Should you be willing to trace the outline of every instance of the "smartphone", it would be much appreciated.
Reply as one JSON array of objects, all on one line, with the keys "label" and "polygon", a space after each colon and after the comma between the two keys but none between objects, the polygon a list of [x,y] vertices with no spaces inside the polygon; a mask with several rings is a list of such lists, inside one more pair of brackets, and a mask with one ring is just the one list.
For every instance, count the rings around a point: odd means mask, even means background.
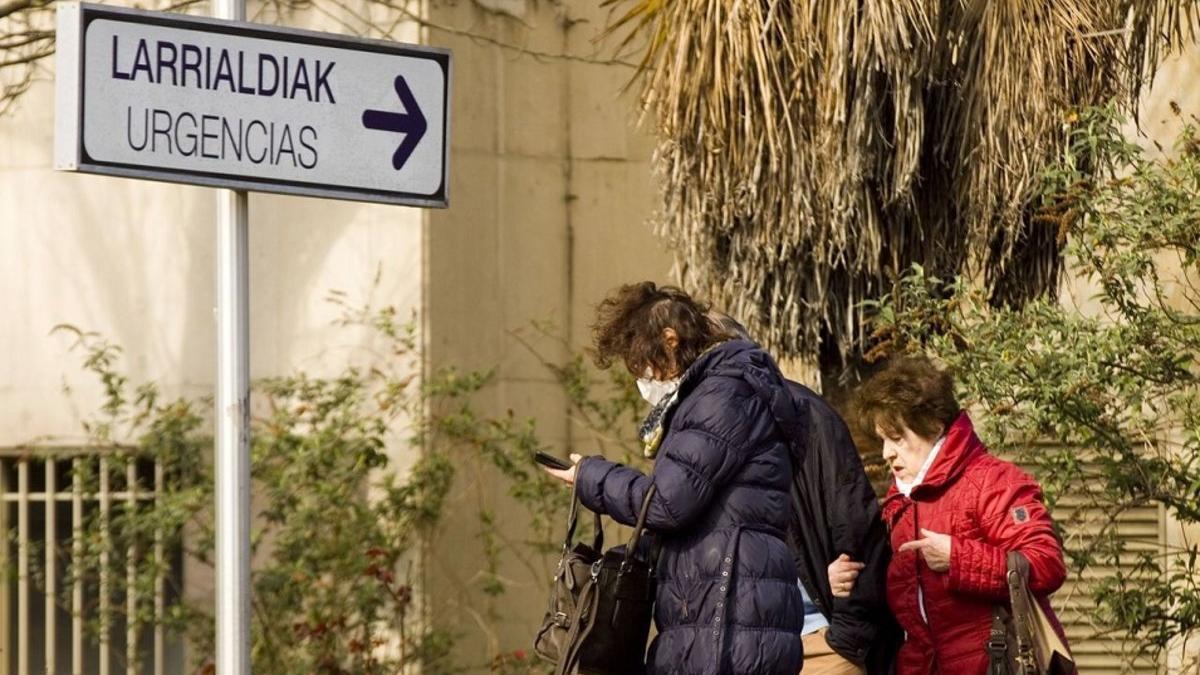
[{"label": "smartphone", "polygon": [[562,470],[566,470],[571,468],[571,464],[555,456],[537,450],[534,457],[535,461],[545,466],[555,469]]}]

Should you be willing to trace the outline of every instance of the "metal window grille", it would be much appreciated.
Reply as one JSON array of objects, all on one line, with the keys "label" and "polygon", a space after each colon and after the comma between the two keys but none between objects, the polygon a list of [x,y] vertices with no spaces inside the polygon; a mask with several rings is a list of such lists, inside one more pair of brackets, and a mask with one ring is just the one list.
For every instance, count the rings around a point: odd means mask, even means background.
[{"label": "metal window grille", "polygon": [[[99,566],[86,575],[71,574],[84,555],[80,536],[85,519],[96,518],[105,538],[116,515],[136,515],[138,508],[156,501],[164,486],[163,467],[154,461],[130,459],[108,451],[64,450],[32,455],[28,451],[0,450],[0,531],[6,535],[0,543],[0,568],[7,572],[0,587],[0,675],[67,674],[75,675],[160,674],[183,671],[183,645],[180,637],[166,634],[159,620],[181,587],[180,552],[165,549],[163,532],[154,532],[153,541],[144,552],[134,545],[111,556],[102,552]],[[171,571],[154,579],[153,597],[141,597],[133,581],[138,557],[146,555],[169,561]],[[151,605],[155,620],[146,625],[125,619]],[[80,477],[86,470],[98,477],[89,490]],[[120,593],[113,589],[114,577],[124,574],[127,583]]]},{"label": "metal window grille", "polygon": [[[1105,565],[1094,565],[1086,571],[1082,580],[1070,577],[1054,598],[1080,672],[1098,675],[1152,675],[1165,672],[1164,665],[1137,651],[1136,646],[1123,639],[1120,632],[1115,632],[1097,620],[1095,603],[1090,592],[1095,582],[1116,573],[1116,568]],[[1116,517],[1116,536],[1124,542],[1127,551],[1121,555],[1121,562],[1132,566],[1137,553],[1146,552],[1161,556],[1166,554],[1166,515],[1163,507],[1154,505],[1130,509]],[[1085,504],[1079,499],[1066,494],[1059,502],[1053,516],[1064,525],[1068,539],[1067,546],[1083,548],[1095,538],[1095,532],[1110,519],[1109,515]]]},{"label": "metal window grille", "polygon": [[[1081,580],[1069,573],[1066,583],[1051,599],[1064,628],[1079,671],[1088,675],[1156,675],[1166,672],[1163,664],[1142,653],[1117,630],[1099,621],[1092,593],[1097,581],[1116,573],[1114,566],[1094,565],[1086,570]],[[1162,506],[1150,505],[1127,510],[1113,517],[1083,495],[1068,493],[1060,497],[1051,515],[1064,530],[1066,548],[1081,550],[1093,543],[1102,526],[1111,520],[1115,523],[1113,531],[1125,546],[1121,562],[1130,564],[1139,552],[1149,552],[1159,555],[1166,555],[1166,511]],[[1079,453],[1087,466],[1091,467],[1087,452],[1080,449]],[[1036,467],[1025,465],[1024,469],[1035,475],[1039,472]],[[1056,447],[1048,442],[1045,447]]]}]

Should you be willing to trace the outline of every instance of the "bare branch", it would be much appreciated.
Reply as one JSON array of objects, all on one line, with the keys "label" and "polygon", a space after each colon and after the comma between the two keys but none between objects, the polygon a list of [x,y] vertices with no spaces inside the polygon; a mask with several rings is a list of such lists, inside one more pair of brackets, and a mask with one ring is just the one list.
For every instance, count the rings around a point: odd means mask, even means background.
[{"label": "bare branch", "polygon": [[[0,50],[16,49],[41,40],[52,39],[55,34],[51,31],[31,31],[26,33],[16,33],[0,36]],[[13,39],[17,40],[13,42],[6,42]]]},{"label": "bare branch", "polygon": [[[397,19],[378,23],[343,2],[332,0],[309,2],[305,0],[279,0],[270,3],[277,11],[276,21],[289,11],[304,8],[312,9],[336,23],[341,30],[356,34],[378,34],[385,38],[391,37],[403,22],[411,22],[425,28],[495,46],[543,61],[564,61],[600,65],[613,65],[636,69],[637,64],[619,58],[599,59],[565,53],[554,53],[532,50],[485,35],[428,21],[410,9],[405,0],[372,0],[377,4],[397,12]],[[55,54],[54,31],[38,25],[44,18],[49,25],[49,10],[56,0],[0,0],[0,18],[21,27],[0,35],[0,71],[15,68],[34,68],[38,62]],[[0,115],[10,109],[15,101],[32,85],[33,70],[16,76],[8,76],[9,82],[0,85]],[[173,0],[162,5],[158,11],[183,12],[207,0]],[[342,11],[347,16],[362,23],[355,28],[330,8]]]},{"label": "bare branch", "polygon": [[528,49],[484,35],[432,22],[414,13],[405,6],[396,5],[389,0],[377,0],[379,4],[399,11],[416,24],[429,29],[449,34],[467,38],[475,42],[492,45],[529,56],[539,60],[576,62],[594,65],[613,65],[631,68],[637,68],[638,64],[618,59],[601,59],[579,56],[567,53],[552,53]]},{"label": "bare branch", "polygon": [[0,4],[0,19],[4,18],[17,12],[48,4],[37,0],[10,0],[7,2]]},{"label": "bare branch", "polygon": [[0,61],[0,69],[25,64],[31,64],[49,56],[55,52],[52,47],[46,49],[32,52],[26,55],[9,59],[10,60]]}]

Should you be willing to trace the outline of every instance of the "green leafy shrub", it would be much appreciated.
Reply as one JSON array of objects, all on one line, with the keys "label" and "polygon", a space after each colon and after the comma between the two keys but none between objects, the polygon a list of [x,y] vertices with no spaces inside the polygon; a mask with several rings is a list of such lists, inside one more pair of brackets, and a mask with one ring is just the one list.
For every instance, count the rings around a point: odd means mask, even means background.
[{"label": "green leafy shrub", "polygon": [[[539,439],[535,422],[509,411],[496,417],[480,413],[472,397],[493,383],[493,373],[444,369],[422,382],[415,322],[399,318],[395,310],[352,307],[337,292],[330,298],[343,308],[342,326],[370,330],[370,365],[347,364],[333,377],[318,378],[299,373],[255,382],[252,397],[252,474],[254,486],[252,659],[256,673],[398,673],[418,665],[426,673],[474,672],[515,673],[548,672],[525,645],[496,645],[487,664],[460,663],[453,652],[459,634],[427,624],[414,574],[424,544],[434,537],[462,460],[504,481],[506,492],[528,511],[529,536],[518,542],[489,537],[480,571],[488,598],[487,621],[507,621],[508,588],[496,571],[506,555],[545,567],[555,561],[570,492],[538,470],[531,457],[539,448],[565,456],[567,450],[549,448]],[[85,369],[100,381],[104,398],[97,413],[84,424],[91,446],[87,461],[75,462],[74,477],[85,494],[96,494],[102,480],[111,491],[126,488],[129,468],[158,467],[161,489],[149,500],[88,509],[80,536],[61,544],[79,550],[60,603],[69,608],[72,581],[108,598],[106,607],[91,602],[83,611],[94,637],[119,618],[141,628],[157,624],[189,641],[196,672],[213,672],[214,620],[209,603],[172,588],[161,614],[152,605],[156,584],[184,559],[211,567],[214,553],[211,399],[164,399],[154,383],[133,384],[120,370],[121,349],[95,334],[62,325],[57,330],[73,333]],[[565,363],[541,362],[562,386],[575,426],[611,455],[637,460],[633,428],[640,401],[628,377],[600,378],[577,353]],[[420,449],[413,465],[397,471],[387,450],[398,445]],[[533,338],[555,340],[551,327],[538,325]],[[480,508],[480,531],[488,537],[490,512]],[[131,586],[142,601],[130,610],[125,601]],[[515,335],[531,352],[539,353],[527,336]],[[135,489],[154,490],[150,479]]]},{"label": "green leafy shrub", "polygon": [[[938,279],[915,267],[892,294],[868,305],[874,316],[874,345],[869,358],[922,351],[943,361],[955,370],[963,399],[976,409],[988,443],[1036,469],[1052,506],[1058,508],[1071,568],[1095,601],[1097,630],[1117,630],[1136,645],[1133,651],[1157,658],[1172,645],[1194,641],[1200,628],[1200,543],[1185,536],[1200,523],[1200,375],[1195,358],[1200,349],[1200,267],[1200,147],[1194,126],[1186,124],[1172,152],[1156,158],[1125,139],[1111,110],[1090,110],[1071,117],[1072,151],[1048,174],[1039,219],[1066,241],[1070,270],[1089,290],[1064,299],[1047,297],[1018,310],[993,306],[973,282]],[[1181,526],[1180,541],[1163,548],[1156,536],[1132,537],[1124,524],[1125,515],[1147,508],[1164,508]]]}]

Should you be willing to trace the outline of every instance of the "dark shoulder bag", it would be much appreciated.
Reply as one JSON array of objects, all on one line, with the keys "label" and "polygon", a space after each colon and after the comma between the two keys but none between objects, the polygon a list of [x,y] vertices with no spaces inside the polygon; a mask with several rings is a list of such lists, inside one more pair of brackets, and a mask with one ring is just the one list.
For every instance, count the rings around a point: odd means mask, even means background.
[{"label": "dark shoulder bag", "polygon": [[557,664],[555,675],[578,673],[586,675],[637,675],[645,672],[645,655],[655,591],[654,567],[658,553],[642,558],[638,553],[650,501],[655,489],[653,484],[646,493],[632,537],[626,546],[613,548],[601,554],[603,537],[599,515],[595,515],[595,535],[591,546],[581,543],[572,546],[578,519],[579,503],[577,495],[573,494],[563,552],[552,583],[549,608],[535,639],[535,653]]},{"label": "dark shoulder bag", "polygon": [[992,627],[987,646],[989,657],[988,675],[1070,675],[1075,672],[1075,664],[1068,648],[1063,642],[1040,604],[1029,589],[1029,562],[1021,553],[1013,551],[1007,554],[1007,578],[1010,600],[1007,607],[1002,603],[994,606]]}]

